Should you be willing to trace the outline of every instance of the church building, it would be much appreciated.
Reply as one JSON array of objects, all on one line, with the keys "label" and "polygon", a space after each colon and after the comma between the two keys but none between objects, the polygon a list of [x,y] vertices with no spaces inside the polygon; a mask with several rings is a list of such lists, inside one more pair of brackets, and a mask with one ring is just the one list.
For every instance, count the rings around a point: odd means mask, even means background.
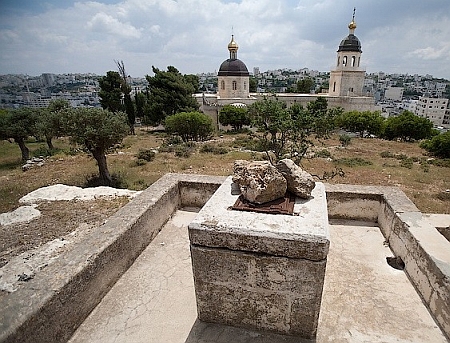
[{"label": "church building", "polygon": [[289,106],[295,103],[305,106],[319,97],[326,97],[329,107],[341,107],[346,111],[356,110],[361,111],[377,111],[374,98],[370,96],[364,96],[363,90],[365,71],[361,66],[361,43],[354,33],[356,28],[355,12],[349,26],[349,34],[340,43],[337,53],[337,59],[334,69],[330,71],[329,89],[327,93],[313,94],[279,93],[275,94],[255,93],[249,93],[249,73],[245,63],[237,58],[238,45],[233,34],[228,45],[229,58],[221,64],[218,73],[218,94],[198,94],[194,95],[201,106],[200,110],[211,116],[218,129],[222,128],[218,120],[218,115],[223,105],[246,106],[266,97],[274,96],[279,100],[284,102]]}]

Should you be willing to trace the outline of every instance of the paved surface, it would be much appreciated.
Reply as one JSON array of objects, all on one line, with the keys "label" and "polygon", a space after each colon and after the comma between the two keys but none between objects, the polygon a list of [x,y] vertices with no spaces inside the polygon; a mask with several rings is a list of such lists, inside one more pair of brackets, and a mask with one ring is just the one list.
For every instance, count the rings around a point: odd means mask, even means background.
[{"label": "paved surface", "polygon": [[[297,338],[258,333],[219,325],[202,323],[196,320],[195,296],[192,276],[187,225],[197,214],[179,210],[158,235],[79,328],[70,341],[71,343],[88,342],[116,342],[131,343],[146,342],[189,343],[262,342],[303,342]],[[422,303],[403,271],[392,269],[386,262],[386,257],[392,255],[388,247],[383,245],[384,239],[378,228],[353,223],[333,223],[330,227],[331,244],[329,255],[316,343],[364,342],[429,343],[447,342]]]}]

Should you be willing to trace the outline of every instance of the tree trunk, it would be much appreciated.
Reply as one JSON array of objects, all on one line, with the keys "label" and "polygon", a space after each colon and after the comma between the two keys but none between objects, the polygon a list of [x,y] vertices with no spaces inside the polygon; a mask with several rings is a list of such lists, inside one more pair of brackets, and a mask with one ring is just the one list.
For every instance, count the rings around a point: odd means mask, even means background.
[{"label": "tree trunk", "polygon": [[47,136],[46,138],[46,142],[48,146],[48,148],[50,151],[54,150],[54,147],[52,143],[52,138],[51,136]]},{"label": "tree trunk", "polygon": [[102,182],[105,186],[112,186],[112,179],[107,167],[106,156],[103,150],[93,150],[92,153],[97,162],[99,170],[99,177]]},{"label": "tree trunk", "polygon": [[19,146],[21,151],[22,157],[22,161],[25,162],[29,159],[29,150],[26,146],[23,138],[16,137],[18,138],[14,138],[14,139]]}]

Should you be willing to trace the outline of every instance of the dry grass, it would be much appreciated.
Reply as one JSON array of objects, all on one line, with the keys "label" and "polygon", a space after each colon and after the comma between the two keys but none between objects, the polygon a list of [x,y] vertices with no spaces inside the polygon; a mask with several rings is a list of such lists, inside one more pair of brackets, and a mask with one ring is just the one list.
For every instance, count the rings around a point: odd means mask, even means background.
[{"label": "dry grass", "polygon": [[[418,162],[414,162],[411,169],[401,166],[401,161],[394,158],[384,158],[379,154],[385,150],[395,154],[403,154],[416,160],[425,159],[424,152],[416,143],[393,142],[376,139],[367,139],[353,138],[350,145],[345,148],[341,148],[337,135],[331,139],[316,143],[316,150],[329,150],[333,160],[322,158],[303,159],[302,166],[310,173],[320,175],[326,170],[331,171],[336,165],[336,160],[345,158],[350,159],[358,158],[373,162],[369,166],[341,166],[345,173],[345,178],[337,177],[325,182],[338,183],[372,185],[397,186],[405,192],[421,211],[436,213],[450,213],[450,201],[440,200],[438,194],[450,188],[450,168],[440,167],[428,164],[425,167]],[[128,188],[138,190],[145,189],[163,175],[169,172],[217,175],[231,175],[234,160],[262,158],[257,154],[231,148],[233,139],[240,136],[225,136],[208,143],[228,147],[228,154],[217,155],[209,153],[200,153],[198,148],[189,158],[176,157],[174,153],[158,153],[153,161],[142,165],[137,164],[135,155],[141,149],[151,149],[161,145],[165,136],[161,134],[149,133],[144,130],[138,130],[136,136],[127,137],[119,149],[107,157],[109,170],[114,173],[118,173],[126,180]],[[0,212],[6,212],[18,207],[18,198],[39,187],[60,183],[71,185],[82,186],[88,176],[97,173],[96,161],[87,154],[83,153],[72,156],[63,153],[50,157],[44,165],[25,172],[21,171],[20,154],[17,145],[2,141],[0,145]],[[67,149],[69,145],[63,140],[56,140],[55,145]],[[29,143],[30,150],[37,150],[43,143]]]}]

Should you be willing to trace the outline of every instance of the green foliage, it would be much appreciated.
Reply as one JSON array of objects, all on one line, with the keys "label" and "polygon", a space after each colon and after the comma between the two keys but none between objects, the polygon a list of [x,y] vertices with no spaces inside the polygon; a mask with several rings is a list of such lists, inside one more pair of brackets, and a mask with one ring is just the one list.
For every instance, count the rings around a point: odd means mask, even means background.
[{"label": "green foliage", "polygon": [[396,155],[389,151],[384,151],[380,153],[380,156],[383,158],[394,158],[395,156]]},{"label": "green foliage", "polygon": [[383,137],[390,140],[396,139],[400,139],[404,141],[408,141],[425,139],[431,137],[432,133],[433,124],[429,119],[420,117],[409,111],[403,111],[399,116],[391,117],[384,121],[382,132]]},{"label": "green foliage", "polygon": [[316,152],[314,156],[320,158],[331,158],[332,156],[330,152],[326,149],[322,149],[322,150]]},{"label": "green foliage", "polygon": [[435,156],[442,158],[450,158],[450,131],[435,136],[430,140],[425,141],[420,144],[420,147],[426,150]]},{"label": "green foliage", "polygon": [[198,103],[192,96],[198,86],[198,78],[196,82],[191,75],[182,75],[174,66],[169,66],[166,71],[162,71],[157,68],[152,67],[155,76],[146,76],[149,86],[149,99],[148,104],[145,108],[145,122],[155,125],[163,123],[166,117],[181,112],[186,112],[197,111],[199,107]]},{"label": "green foliage", "polygon": [[250,125],[250,118],[248,112],[246,108],[237,107],[232,105],[226,105],[219,111],[219,121],[223,126],[231,125],[234,132],[242,129],[243,125]]},{"label": "green foliage", "polygon": [[122,96],[122,84],[123,80],[119,73],[115,71],[108,71],[106,75],[102,77],[99,81],[100,91],[99,90],[100,103],[103,109],[106,109],[112,112],[117,112],[123,110],[123,106],[121,102]]},{"label": "green foliage", "polygon": [[308,77],[308,78],[303,79],[299,80],[295,86],[296,87],[288,88],[287,92],[290,93],[304,93],[309,94],[313,88],[314,88],[315,84],[313,79]]},{"label": "green foliage", "polygon": [[450,203],[450,192],[440,192],[436,194],[436,198],[442,201],[449,201]]},{"label": "green foliage", "polygon": [[335,163],[339,165],[342,165],[350,167],[366,166],[374,164],[370,161],[359,157],[355,157],[353,158],[343,158],[335,160]]},{"label": "green foliage", "polygon": [[156,154],[155,153],[153,150],[147,149],[140,149],[136,155],[139,161],[141,159],[149,162],[153,160],[154,159]]},{"label": "green foliage", "polygon": [[29,108],[20,108],[0,112],[0,140],[13,139],[19,145],[21,152],[23,161],[26,161],[29,157],[29,150],[25,143],[26,139],[30,136],[37,135],[38,110]]},{"label": "green foliage", "polygon": [[120,143],[124,137],[128,134],[129,128],[127,124],[127,118],[125,113],[121,112],[113,113],[107,110],[92,108],[77,108],[64,112],[64,129],[67,135],[70,136],[72,142],[82,145],[91,153],[97,162],[99,170],[99,180],[103,185],[114,186],[115,184],[108,170],[106,160],[106,154],[107,150],[116,144]]},{"label": "green foliage", "polygon": [[37,128],[37,134],[45,137],[48,147],[50,151],[55,149],[51,140],[55,137],[61,136],[64,134],[63,129],[62,117],[62,113],[70,108],[70,103],[66,100],[52,100],[47,108],[39,110],[39,117],[36,128]]},{"label": "green foliage", "polygon": [[167,132],[171,134],[180,136],[184,142],[193,141],[203,141],[209,139],[214,131],[211,117],[199,112],[182,112],[168,116],[165,120],[165,127]]},{"label": "green foliage", "polygon": [[310,102],[305,110],[301,105],[295,104],[288,108],[283,102],[276,100],[266,98],[249,106],[249,111],[252,123],[258,130],[256,134],[259,144],[266,153],[268,159],[273,162],[269,152],[273,153],[276,160],[286,157],[289,157],[299,161],[313,144],[309,135],[315,134],[317,138],[328,137],[331,132],[334,128],[335,117],[342,113],[342,109],[338,108],[328,109],[328,104],[326,99],[318,96],[317,100]]},{"label": "green foliage", "polygon": [[431,160],[430,163],[434,165],[439,167],[443,167],[450,168],[450,159],[434,159],[436,160]]},{"label": "green foliage", "polygon": [[228,149],[227,149],[224,147],[218,146],[211,144],[205,144],[201,147],[200,152],[203,153],[210,153],[218,155],[220,154],[224,154],[228,153]]},{"label": "green foliage", "polygon": [[412,169],[413,165],[413,159],[411,158],[404,158],[406,159],[402,159],[400,163],[400,166],[405,168]]},{"label": "green foliage", "polygon": [[349,135],[345,134],[341,134],[339,137],[339,140],[342,146],[345,147],[349,145],[350,145],[351,141],[351,137]]},{"label": "green foliage", "polygon": [[380,136],[384,120],[379,111],[372,112],[370,111],[358,112],[360,111],[350,111],[344,113],[337,118],[336,123],[339,127],[351,132],[359,133],[360,137],[363,137],[369,135],[373,135]]}]

